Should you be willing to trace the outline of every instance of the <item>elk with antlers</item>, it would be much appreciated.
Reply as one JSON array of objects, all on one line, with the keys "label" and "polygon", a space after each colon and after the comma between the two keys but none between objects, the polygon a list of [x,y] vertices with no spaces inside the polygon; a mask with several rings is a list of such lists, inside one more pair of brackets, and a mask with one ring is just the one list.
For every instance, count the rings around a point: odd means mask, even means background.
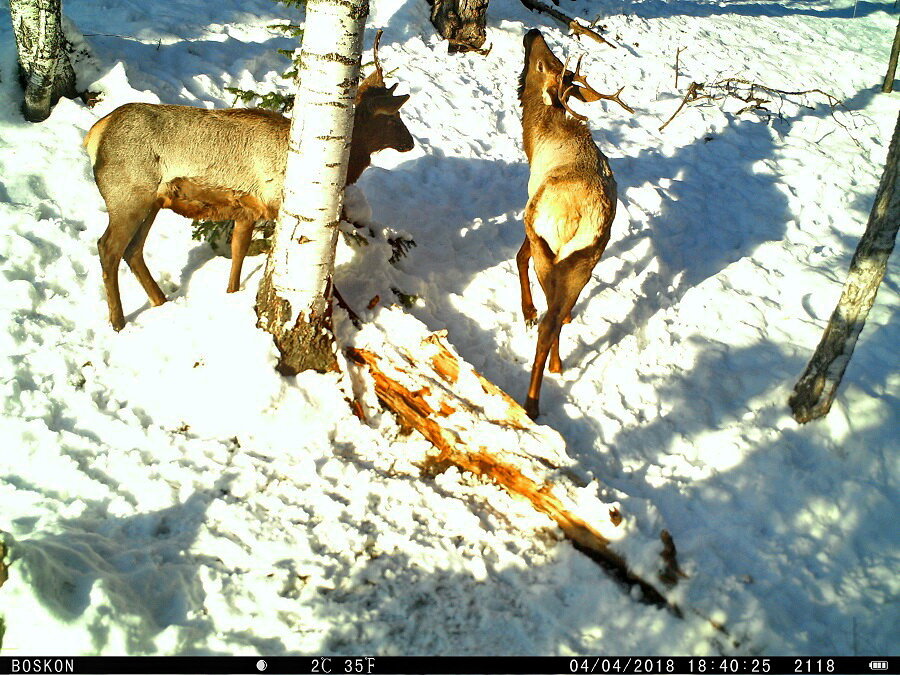
[{"label": "elk with antlers", "polygon": [[[95,181],[107,207],[110,224],[98,243],[111,325],[119,331],[125,324],[118,284],[118,267],[123,256],[155,307],[167,300],[148,270],[143,257],[144,242],[159,210],[166,208],[189,218],[235,221],[228,292],[238,291],[242,266],[256,220],[276,218],[280,206],[288,148],[289,120],[280,114],[260,109],[209,110],[185,106],[138,103],[122,105],[93,125],[83,141],[93,164]],[[375,70],[358,87],[346,183],[353,184],[370,164],[372,154],[389,147],[407,153],[415,143],[398,112],[410,95],[394,96],[396,84],[387,89],[377,53],[378,37],[375,41]]]},{"label": "elk with antlers", "polygon": [[520,281],[522,308],[526,321],[533,323],[536,317],[528,276],[528,262],[533,257],[537,277],[547,299],[548,309],[539,326],[537,344],[525,406],[530,417],[537,418],[544,366],[550,354],[550,372],[563,372],[558,348],[561,326],[571,320],[571,311],[607,244],[616,209],[617,187],[607,159],[595,144],[582,116],[570,108],[569,99],[573,96],[581,101],[613,100],[632,112],[619,98],[620,90],[614,95],[601,94],[588,85],[580,70],[580,58],[574,74],[553,54],[538,30],[530,30],[524,38],[525,60],[519,83],[524,148],[530,164],[529,198],[524,214],[525,238],[516,258]]}]

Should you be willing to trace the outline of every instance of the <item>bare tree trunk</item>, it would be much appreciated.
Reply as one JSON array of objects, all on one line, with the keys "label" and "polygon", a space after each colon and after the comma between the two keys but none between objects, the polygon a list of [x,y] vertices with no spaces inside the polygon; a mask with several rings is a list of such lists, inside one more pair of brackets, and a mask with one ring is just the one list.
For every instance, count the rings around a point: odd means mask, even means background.
[{"label": "bare tree trunk", "polygon": [[488,5],[488,0],[428,0],[432,7],[431,16],[431,21],[441,37],[447,39],[450,44],[448,49],[450,53],[480,50],[486,39],[486,12]]},{"label": "bare tree trunk", "polygon": [[61,9],[60,0],[10,0],[10,10],[13,30],[17,46],[20,68],[20,75],[25,93],[22,113],[29,122],[40,122],[48,118],[52,108],[62,96],[72,97],[76,96],[75,75],[65,49],[65,40],[61,27]]},{"label": "bare tree trunk", "polygon": [[887,72],[882,87],[882,92],[887,93],[892,92],[898,58],[900,54],[900,19],[898,19],[898,23],[893,42]]},{"label": "bare tree trunk", "polygon": [[900,116],[898,116],[884,171],[866,229],[854,254],[842,294],[813,356],[789,400],[795,419],[803,424],[824,415],[830,410],[835,395],[886,270],[888,259],[894,247],[900,219]]},{"label": "bare tree trunk", "polygon": [[331,329],[330,300],[335,249],[353,125],[353,112],[358,80],[363,31],[368,9],[368,0],[308,0],[298,78],[300,82],[291,127],[283,202],[273,238],[273,246],[257,298],[258,325],[271,333],[281,353],[279,371],[288,375],[309,369],[324,371],[337,369],[334,339]]}]

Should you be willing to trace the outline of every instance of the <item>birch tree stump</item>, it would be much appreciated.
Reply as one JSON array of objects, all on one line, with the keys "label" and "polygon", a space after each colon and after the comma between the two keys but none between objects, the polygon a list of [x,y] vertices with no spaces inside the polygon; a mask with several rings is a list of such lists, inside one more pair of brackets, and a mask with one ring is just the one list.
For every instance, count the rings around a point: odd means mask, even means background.
[{"label": "birch tree stump", "polygon": [[548,427],[535,424],[517,402],[456,355],[444,340],[444,332],[425,337],[415,350],[383,343],[384,354],[352,346],[346,349],[347,357],[371,377],[378,399],[395,414],[403,425],[419,431],[439,452],[428,461],[427,472],[438,473],[453,466],[491,480],[513,494],[527,499],[535,509],[552,519],[577,549],[593,559],[623,584],[641,587],[644,602],[669,609],[680,615],[678,608],[670,605],[657,589],[629,568],[624,557],[610,547],[611,539],[618,538],[616,530],[621,518],[617,510],[605,508],[597,499],[587,514],[571,477],[574,462],[567,454],[563,437]]},{"label": "birch tree stump", "polygon": [[900,220],[900,116],[898,116],[884,171],[866,229],[860,240],[852,260],[842,294],[814,354],[796,385],[789,401],[795,419],[801,424],[826,415],[830,408],[885,273],[889,256],[893,250]]},{"label": "birch tree stump", "polygon": [[76,95],[74,72],[65,49],[66,42],[62,32],[60,0],[10,0],[10,14],[19,58],[20,76],[25,93],[22,109],[24,117],[31,122],[39,122],[48,118],[53,107],[62,96],[72,97]]}]

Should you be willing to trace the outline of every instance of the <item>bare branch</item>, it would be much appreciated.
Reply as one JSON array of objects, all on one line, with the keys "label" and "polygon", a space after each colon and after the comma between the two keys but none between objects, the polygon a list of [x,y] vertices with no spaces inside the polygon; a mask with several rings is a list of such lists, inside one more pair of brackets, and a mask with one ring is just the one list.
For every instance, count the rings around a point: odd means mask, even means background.
[{"label": "bare branch", "polygon": [[558,10],[537,0],[520,0],[525,7],[531,11],[536,11],[540,13],[546,13],[560,22],[571,30],[573,34],[577,37],[584,35],[602,44],[606,44],[615,49],[617,46],[611,43],[589,27],[582,24]]},{"label": "bare branch", "polygon": [[687,91],[679,106],[666,122],[658,128],[661,132],[675,117],[683,108],[687,103],[698,99],[697,92],[702,89],[704,85],[700,83],[692,82]]},{"label": "bare branch", "polygon": [[677,90],[678,86],[679,72],[679,67],[680,53],[686,49],[686,47],[679,47],[676,52],[675,67],[675,89]]},{"label": "bare branch", "polygon": [[[702,83],[692,82],[681,103],[673,114],[658,130],[662,131],[687,104],[701,99],[709,101],[724,101],[730,98],[736,99],[748,104],[735,113],[755,112],[770,118],[775,115],[778,119],[784,120],[781,110],[786,102],[801,108],[814,110],[815,106],[809,104],[805,97],[818,95],[829,105],[832,118],[840,126],[847,131],[854,143],[859,144],[844,124],[834,116],[834,112],[838,107],[846,110],[841,99],[821,89],[798,90],[794,91],[781,89],[739,78],[732,77],[719,80],[712,83]],[[766,107],[774,103],[778,110]]]}]

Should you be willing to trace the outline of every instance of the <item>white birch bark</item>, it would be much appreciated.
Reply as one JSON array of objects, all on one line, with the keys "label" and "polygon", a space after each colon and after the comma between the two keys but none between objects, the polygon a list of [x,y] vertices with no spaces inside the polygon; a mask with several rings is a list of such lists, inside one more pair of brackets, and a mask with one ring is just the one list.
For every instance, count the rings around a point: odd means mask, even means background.
[{"label": "white birch bark", "polygon": [[[258,298],[259,325],[275,335],[282,357],[282,367],[288,372],[319,366],[306,363],[301,354],[299,366],[287,366],[288,351],[321,349],[321,345],[310,343],[309,333],[331,332],[328,323],[331,279],[353,124],[353,111],[358,81],[364,24],[368,9],[368,0],[308,0],[299,72],[299,85],[291,128],[283,201],[273,237],[273,245]],[[306,331],[308,338],[291,337],[287,334]]]},{"label": "white birch bark", "polygon": [[52,108],[61,96],[75,96],[75,75],[65,49],[65,41],[61,26],[61,9],[60,0],[10,0],[10,15],[17,48],[24,90],[23,113],[26,119],[33,122],[39,122],[49,117]]}]

